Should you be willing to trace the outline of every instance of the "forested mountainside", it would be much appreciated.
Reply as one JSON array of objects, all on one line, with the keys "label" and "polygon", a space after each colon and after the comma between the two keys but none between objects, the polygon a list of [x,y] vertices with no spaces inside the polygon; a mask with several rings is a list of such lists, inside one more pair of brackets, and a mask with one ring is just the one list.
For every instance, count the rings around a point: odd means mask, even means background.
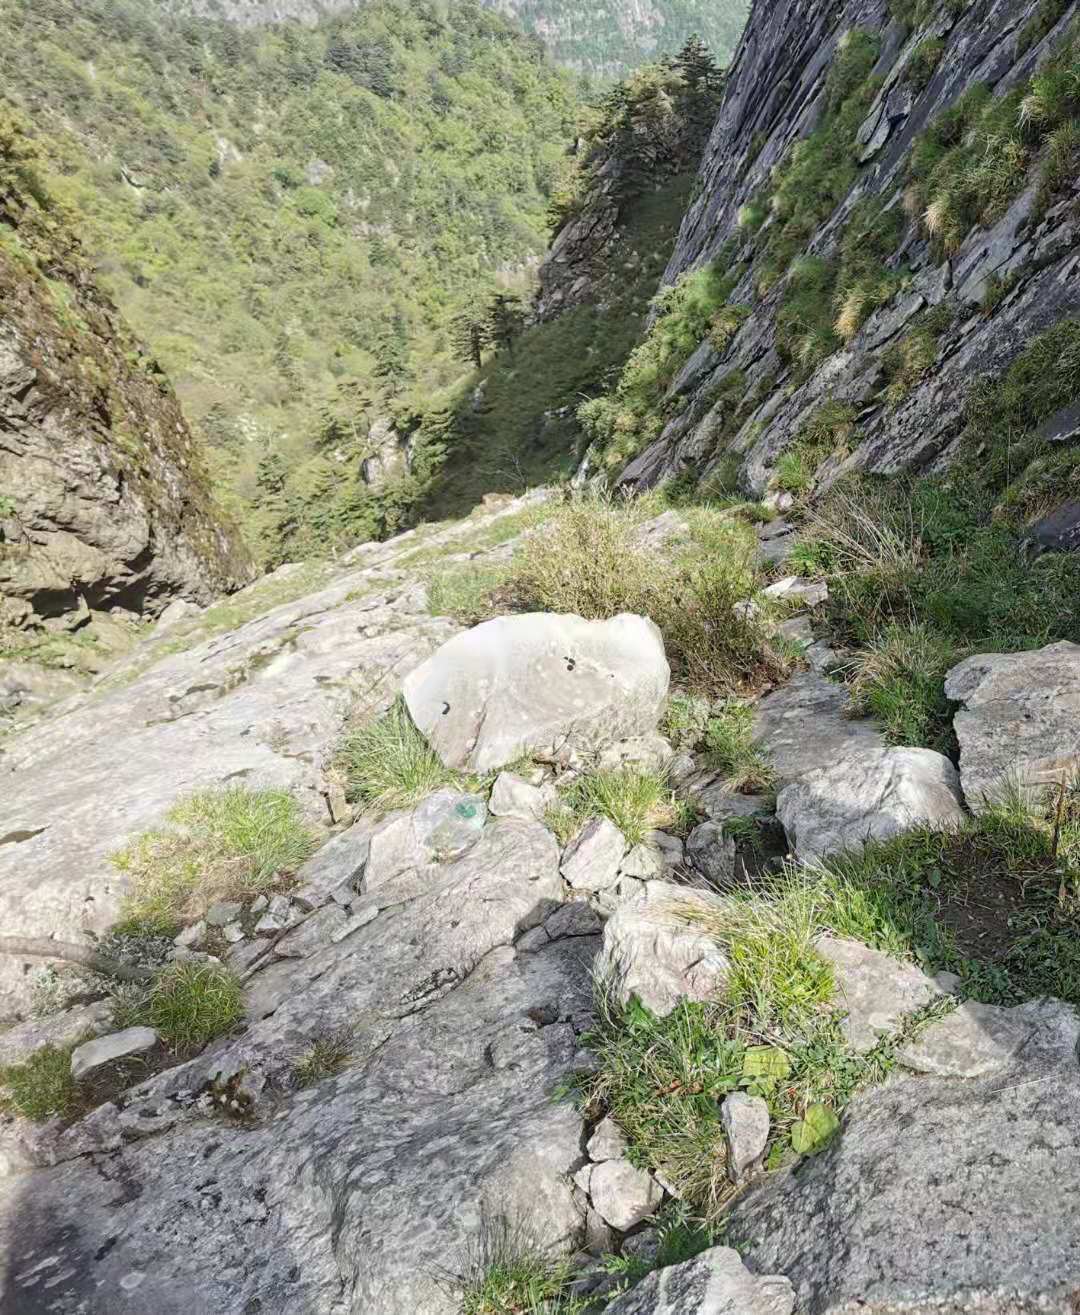
[{"label": "forested mountainside", "polygon": [[[313,28],[292,25],[249,32],[205,20],[180,21],[139,0],[14,0],[0,8],[0,78],[29,123],[46,183],[58,202],[69,206],[101,277],[174,382],[187,414],[207,435],[214,472],[262,556],[269,531],[257,508],[267,500],[276,526],[289,476],[300,481],[303,506],[333,483],[352,542],[384,532],[411,500],[407,478],[381,499],[370,492],[362,474],[373,421],[423,398],[461,372],[448,331],[455,312],[520,277],[546,246],[547,208],[559,182],[579,109],[571,83],[548,64],[538,43],[473,3],[443,6],[382,0]],[[293,555],[333,545],[326,526],[289,545]],[[410,450],[411,465],[421,479],[424,454]]]},{"label": "forested mountainside", "polygon": [[[596,0],[596,4],[575,0],[483,0],[489,7],[518,21],[528,31],[540,37],[558,63],[595,76],[620,76],[642,63],[676,51],[694,33],[702,37],[725,63],[737,44],[748,10],[748,0]],[[176,11],[220,18],[246,25],[291,19],[312,23],[327,15],[357,9],[369,0],[166,0]]]}]

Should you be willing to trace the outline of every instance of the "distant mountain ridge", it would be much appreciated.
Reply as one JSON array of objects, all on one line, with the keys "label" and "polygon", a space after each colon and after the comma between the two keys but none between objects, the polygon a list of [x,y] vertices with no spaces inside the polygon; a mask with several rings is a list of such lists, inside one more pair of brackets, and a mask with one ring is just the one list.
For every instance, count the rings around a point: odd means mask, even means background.
[{"label": "distant mountain ridge", "polygon": [[[724,64],[732,54],[746,20],[749,0],[480,0],[487,7],[514,19],[543,40],[557,62],[580,71],[606,76],[617,76],[659,55],[677,51],[692,33],[698,33]],[[251,25],[293,20],[311,24],[325,17],[361,8],[367,0],[167,0],[168,7],[175,11]]]}]

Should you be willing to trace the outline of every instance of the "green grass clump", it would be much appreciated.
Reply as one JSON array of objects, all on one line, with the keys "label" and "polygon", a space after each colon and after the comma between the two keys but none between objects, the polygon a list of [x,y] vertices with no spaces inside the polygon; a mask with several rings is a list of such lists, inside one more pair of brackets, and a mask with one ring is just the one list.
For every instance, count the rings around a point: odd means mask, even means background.
[{"label": "green grass clump", "polygon": [[778,457],[774,467],[771,482],[775,488],[798,495],[808,493],[813,486],[817,471],[828,458],[847,456],[851,440],[856,431],[856,410],[849,405],[833,399],[818,406],[800,429],[790,447]]},{"label": "green grass clump", "polygon": [[685,830],[689,818],[685,805],[680,804],[662,774],[632,767],[591,772],[577,778],[562,793],[549,814],[549,823],[564,842],[569,840],[588,819],[605,816],[618,827],[631,847],[641,844],[651,830]]},{"label": "green grass clump", "polygon": [[937,361],[940,340],[953,322],[953,310],[946,302],[922,313],[913,320],[911,326],[897,342],[889,346],[880,358],[885,380],[884,397],[890,404],[896,405],[931,371]]},{"label": "green grass clump", "polygon": [[298,1089],[302,1089],[315,1085],[321,1081],[338,1073],[348,1064],[351,1056],[351,1037],[345,1034],[329,1033],[315,1039],[294,1061],[292,1067],[293,1080]]},{"label": "green grass clump", "polygon": [[694,749],[703,739],[709,716],[709,702],[703,698],[683,693],[674,693],[669,697],[661,726],[662,733],[671,743],[678,753]]},{"label": "green grass clump", "polygon": [[236,977],[219,964],[193,961],[179,961],[164,969],[145,992],[120,993],[117,997],[114,1021],[118,1029],[144,1025],[155,1029],[163,1041],[176,1052],[183,1054],[195,1052],[236,1027],[244,1018],[243,991]]},{"label": "green grass clump", "polygon": [[927,86],[939,64],[945,49],[945,42],[940,38],[925,38],[914,50],[907,66],[906,77],[916,91],[921,91]]},{"label": "green grass clump", "polygon": [[534,1239],[528,1229],[503,1219],[484,1220],[480,1235],[465,1257],[464,1272],[449,1279],[447,1285],[459,1300],[461,1315],[585,1315],[589,1303],[572,1295],[569,1288],[575,1273],[569,1263],[554,1256]]},{"label": "green grass clump", "polygon": [[562,507],[544,534],[527,540],[516,560],[506,593],[517,609],[574,613],[590,619],[606,619],[627,611],[650,617],[662,631],[669,660],[688,690],[711,695],[746,692],[785,672],[788,661],[772,639],[764,620],[737,605],[751,598],[757,588],[756,539],[750,526],[731,514],[704,508],[688,517],[693,541],[684,552],[665,555],[636,545],[633,532],[653,507],[585,496]]},{"label": "green grass clump", "polygon": [[506,580],[510,572],[508,564],[487,566],[469,565],[440,572],[431,578],[428,585],[428,608],[432,616],[449,616],[463,625],[472,627],[497,614],[498,609],[492,595]]},{"label": "green grass clump", "polygon": [[402,699],[397,699],[387,713],[348,732],[338,746],[333,763],[344,780],[348,799],[371,809],[385,812],[414,806],[428,795],[443,787],[469,785],[459,773],[445,767],[412,720]]},{"label": "green grass clump", "polygon": [[169,828],[146,832],[111,859],[131,885],[121,908],[124,922],[166,932],[198,917],[213,901],[228,898],[244,899],[271,890],[295,871],[315,849],[315,838],[306,825],[298,801],[287,791],[236,786],[218,790],[201,791],[178,803],[168,814]]},{"label": "green grass clump", "polygon": [[36,1122],[69,1115],[77,1105],[77,1089],[71,1074],[71,1054],[74,1046],[57,1047],[50,1044],[38,1049],[24,1063],[0,1067],[0,1110],[7,1110]]},{"label": "green grass clump", "polygon": [[1069,7],[1069,0],[1041,0],[1033,15],[1021,29],[1017,37],[1016,51],[1018,56],[1024,53],[1040,42],[1050,33],[1067,11]]},{"label": "green grass clump", "polygon": [[863,648],[855,653],[846,672],[856,710],[881,720],[889,744],[931,748],[955,756],[957,749],[952,723],[952,708],[944,696],[944,680],[947,672],[968,654],[954,639],[923,624],[886,623]]},{"label": "green grass clump", "polygon": [[706,725],[704,735],[707,765],[713,770],[724,773],[729,788],[742,793],[753,793],[771,788],[775,780],[775,774],[765,753],[753,736],[753,708],[736,700],[729,700],[711,716]]}]

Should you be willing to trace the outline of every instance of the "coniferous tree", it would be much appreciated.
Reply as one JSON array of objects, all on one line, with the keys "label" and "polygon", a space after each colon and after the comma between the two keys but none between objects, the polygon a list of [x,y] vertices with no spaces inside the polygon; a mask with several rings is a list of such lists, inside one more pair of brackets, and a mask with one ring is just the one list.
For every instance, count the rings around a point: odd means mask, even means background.
[{"label": "coniferous tree", "polygon": [[514,357],[514,342],[524,329],[525,321],[525,313],[518,295],[507,293],[496,293],[491,301],[488,310],[488,329],[491,341],[499,347],[505,348],[510,356]]},{"label": "coniferous tree", "polygon": [[450,344],[456,357],[466,363],[474,365],[478,371],[483,365],[483,352],[490,345],[491,339],[490,327],[488,316],[485,308],[467,308],[454,317],[449,326]]}]

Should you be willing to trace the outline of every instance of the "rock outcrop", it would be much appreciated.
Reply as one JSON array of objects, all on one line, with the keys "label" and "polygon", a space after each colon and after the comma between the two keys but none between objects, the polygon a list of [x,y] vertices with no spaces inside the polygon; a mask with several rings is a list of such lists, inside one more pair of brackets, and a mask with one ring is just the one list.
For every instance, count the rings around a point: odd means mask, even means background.
[{"label": "rock outcrop", "polygon": [[[623,482],[645,487],[689,469],[702,474],[737,457],[743,488],[759,496],[769,486],[776,460],[795,443],[809,415],[824,401],[847,404],[858,414],[860,441],[850,455],[838,455],[822,473],[823,481],[852,469],[882,474],[938,469],[956,452],[971,384],[984,373],[997,378],[1036,334],[1080,309],[1074,195],[1036,215],[1034,181],[991,230],[976,227],[945,256],[925,230],[911,223],[888,268],[905,274],[902,289],[813,370],[803,370],[778,347],[777,316],[789,282],[782,276],[758,293],[761,264],[747,208],[768,197],[770,172],[819,125],[826,108],[828,73],[847,33],[857,27],[879,38],[876,91],[854,143],[860,167],[831,217],[814,229],[804,254],[811,260],[834,260],[855,206],[869,198],[880,201],[886,215],[902,205],[909,154],[919,134],[969,89],[984,84],[999,98],[1023,84],[1066,31],[1076,12],[1072,4],[1054,8],[1059,20],[1034,44],[1019,44],[1018,37],[1040,9],[1038,0],[1001,0],[937,12],[916,31],[893,19],[888,0],[776,0],[756,5],[729,73],[725,96],[702,166],[696,198],[686,215],[665,283],[718,257],[742,274],[729,300],[748,312],[724,346],[705,338],[671,386],[672,415],[662,434],[624,468]],[[882,355],[948,296],[956,311],[936,340],[932,363],[896,403],[882,396]],[[1047,437],[1061,439],[1076,429],[1072,408],[1047,420]],[[918,76],[919,46],[941,42],[931,76]],[[734,384],[747,402],[733,431],[724,429]],[[1007,292],[989,314],[981,306],[988,287]]]},{"label": "rock outcrop", "polygon": [[178,595],[202,604],[251,578],[252,568],[238,537],[215,506],[200,451],[161,369],[132,338],[94,277],[58,211],[34,183],[19,135],[0,137],[0,363],[0,628],[23,634],[85,626],[95,613],[115,609],[152,616]]}]

